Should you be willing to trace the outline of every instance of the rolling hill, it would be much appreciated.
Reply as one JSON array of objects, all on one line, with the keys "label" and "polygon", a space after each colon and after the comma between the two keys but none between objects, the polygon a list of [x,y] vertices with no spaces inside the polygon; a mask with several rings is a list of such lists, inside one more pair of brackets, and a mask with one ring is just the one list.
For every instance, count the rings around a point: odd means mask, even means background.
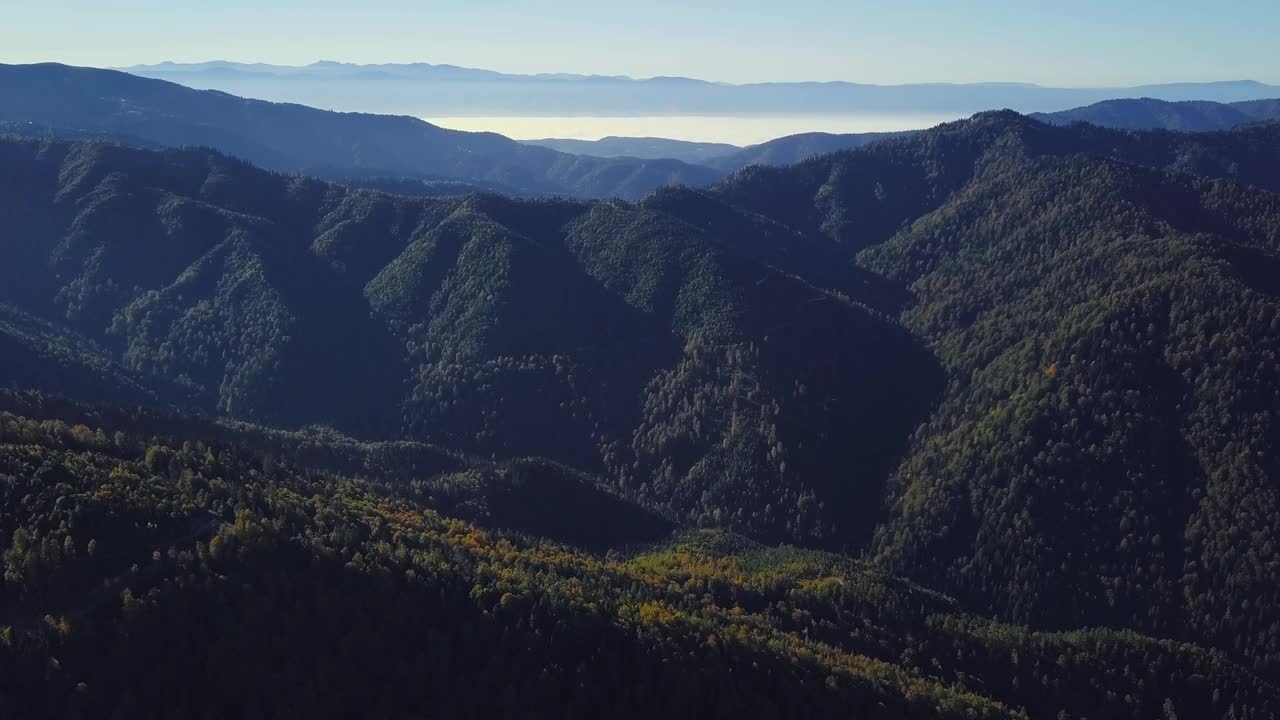
[{"label": "rolling hill", "polygon": [[1171,102],[1149,98],[1108,100],[1084,107],[1053,113],[1037,113],[1030,116],[1042,121],[1057,125],[1085,122],[1105,127],[1132,130],[1160,129],[1191,132],[1225,130],[1244,124],[1254,122],[1280,120],[1280,100],[1268,99],[1230,103],[1203,101]]},{"label": "rolling hill", "polygon": [[692,142],[662,138],[642,137],[618,137],[610,136],[595,141],[571,139],[540,139],[521,141],[527,144],[546,147],[565,153],[611,158],[622,157],[631,157],[643,159],[673,159],[692,164],[706,165],[712,160],[736,153],[743,148],[723,143]]},{"label": "rolling hill", "polygon": [[706,164],[726,172],[733,172],[752,165],[772,165],[777,166],[794,164],[819,155],[853,149],[886,139],[907,136],[911,132],[888,132],[837,134],[814,132],[783,137],[748,147],[730,155],[714,158]]},{"label": "rolling hill", "polygon": [[631,138],[609,137],[596,141],[550,139],[525,142],[552,148],[564,152],[604,157],[670,158],[703,165],[728,174],[752,165],[791,165],[818,155],[857,148],[881,140],[909,135],[911,131],[840,134],[815,132],[786,136],[743,148],[717,143],[694,143],[658,138]]}]

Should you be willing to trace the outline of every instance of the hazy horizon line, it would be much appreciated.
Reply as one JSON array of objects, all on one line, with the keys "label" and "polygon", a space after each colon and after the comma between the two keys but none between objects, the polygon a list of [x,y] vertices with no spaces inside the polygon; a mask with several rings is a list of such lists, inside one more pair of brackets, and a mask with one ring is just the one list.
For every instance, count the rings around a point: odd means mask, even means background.
[{"label": "hazy horizon line", "polygon": [[661,75],[645,76],[568,71],[523,73],[480,67],[423,61],[395,62],[353,62],[321,58],[305,64],[296,64],[218,59],[195,61],[162,60],[155,62],[124,65],[84,66],[125,72],[162,69],[167,67],[188,68],[201,66],[224,65],[245,68],[253,67],[304,70],[321,66],[335,66],[355,68],[404,67],[420,66],[488,73],[516,78],[572,78],[618,80],[641,82],[668,80],[688,81],[714,85],[744,87],[763,85],[784,85],[803,84],[826,85],[851,85],[869,87],[993,86],[1030,87],[1048,89],[1083,90],[1119,90],[1183,85],[1202,86],[1216,85],[1249,84],[1280,88],[1280,80],[1274,83],[1254,78],[1232,78],[1212,80],[1169,80],[1154,82],[1108,84],[1050,84],[1015,80],[925,81],[893,83],[853,80],[778,80],[738,82],[701,78],[689,75]]}]

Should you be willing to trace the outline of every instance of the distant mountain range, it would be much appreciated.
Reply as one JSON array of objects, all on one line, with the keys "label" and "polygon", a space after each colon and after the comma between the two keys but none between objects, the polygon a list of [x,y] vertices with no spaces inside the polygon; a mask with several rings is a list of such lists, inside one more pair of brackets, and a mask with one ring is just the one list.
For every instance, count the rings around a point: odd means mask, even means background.
[{"label": "distant mountain range", "polygon": [[566,139],[547,138],[521,141],[527,144],[550,148],[562,152],[605,158],[628,157],[647,159],[674,159],[693,164],[705,164],[741,151],[742,147],[725,143],[697,142],[655,137],[625,137],[609,136],[598,140]]},{"label": "distant mountain range", "polygon": [[793,135],[750,146],[732,155],[712,160],[709,165],[729,173],[753,165],[790,165],[819,155],[853,149],[884,139],[909,136],[916,131],[836,134],[818,132]]},{"label": "distant mountain range", "polygon": [[[634,200],[664,185],[706,186],[752,164],[788,165],[816,155],[854,148],[894,134],[890,133],[845,134],[808,133],[781,138],[745,148],[725,144],[685,142],[651,138],[611,138],[596,142],[547,140],[524,144],[496,134],[448,130],[411,117],[332,112],[302,106],[242,98],[110,70],[43,64],[20,66],[0,65],[0,90],[8,102],[0,106],[0,133],[30,137],[54,136],[106,140],[144,148],[207,146],[279,172],[301,173],[368,188],[408,195],[453,196],[485,191],[527,196],[619,197]],[[540,146],[544,143],[581,154],[571,154]],[[701,165],[671,158],[702,158]]]},{"label": "distant mountain range", "polygon": [[1068,125],[1075,122],[1084,122],[1105,127],[1133,130],[1162,129],[1193,132],[1227,130],[1242,124],[1280,119],[1280,99],[1271,99],[1225,103],[1202,101],[1169,102],[1152,98],[1105,100],[1092,105],[1054,113],[1033,113],[1031,117],[1056,125]]},{"label": "distant mountain range", "polygon": [[[407,195],[454,196],[486,191],[525,196],[618,197],[635,200],[664,185],[708,186],[750,165],[790,165],[818,155],[856,148],[879,140],[913,133],[798,134],[743,148],[721,143],[694,143],[656,138],[609,138],[599,141],[542,140],[522,143],[496,134],[448,130],[412,117],[333,112],[297,105],[249,99],[110,70],[44,64],[21,66],[0,65],[0,91],[7,100],[0,108],[0,132],[25,136],[56,136],[111,140],[138,147],[208,146],[278,172],[301,173],[363,187]],[[1201,101],[1175,103],[1145,99],[1108,101],[1068,111],[1033,116],[1052,125],[1082,121],[1123,129],[1153,128],[1211,130],[1280,117],[1280,100],[1262,100],[1224,104]],[[315,71],[347,76],[349,65]],[[277,76],[277,70],[236,70],[244,74],[255,73]],[[204,71],[188,69],[175,71],[196,74]]]},{"label": "distant mountain range", "polygon": [[647,159],[668,158],[706,166],[728,173],[753,165],[788,165],[819,155],[856,148],[878,140],[908,135],[911,131],[894,133],[879,132],[873,133],[834,134],[819,132],[796,134],[745,147],[716,143],[698,143],[662,138],[641,138],[607,137],[597,141],[558,139],[531,140],[524,143],[577,154],[609,158],[630,157]]},{"label": "distant mountain range", "polygon": [[411,117],[332,112],[296,105],[246,99],[215,91],[199,91],[176,84],[110,70],[41,64],[37,65],[0,65],[0,122],[23,123],[72,134],[114,138],[126,143],[159,146],[208,146],[276,171],[304,173],[334,179],[353,178],[364,181],[392,178],[430,182],[445,179],[520,195],[617,196],[634,199],[660,186],[674,184],[705,185],[721,178],[722,172],[673,160],[608,159],[571,155],[520,143],[497,134],[448,130]]},{"label": "distant mountain range", "polygon": [[[524,141],[528,144],[550,147],[564,152],[603,157],[673,158],[730,172],[752,165],[790,165],[818,155],[852,149],[881,139],[909,136],[917,130],[893,133],[832,134],[819,132],[793,135],[746,147],[714,143],[696,143],[670,139],[609,137],[596,141],[552,139]],[[1189,132],[1228,130],[1246,123],[1280,120],[1280,99],[1272,99],[1222,103],[1207,101],[1170,102],[1149,98],[1106,100],[1092,105],[1053,113],[1031,113],[1029,117],[1054,125],[1069,125],[1078,121],[1115,129],[1140,130],[1160,129]]]},{"label": "distant mountain range", "polygon": [[218,62],[190,64],[166,63],[120,68],[137,75],[167,80],[200,89],[218,89],[238,95],[305,104],[328,109],[414,115],[420,117],[463,115],[674,115],[776,113],[783,107],[787,113],[952,114],[958,117],[994,108],[1054,112],[1115,98],[1150,97],[1169,101],[1198,100],[1232,102],[1280,96],[1280,87],[1249,81],[1168,84],[1120,88],[1060,88],[1014,83],[878,85],[843,82],[800,82],[731,84],[676,77],[638,78],[568,74],[518,75],[427,63],[360,65],[324,61],[303,67]]}]

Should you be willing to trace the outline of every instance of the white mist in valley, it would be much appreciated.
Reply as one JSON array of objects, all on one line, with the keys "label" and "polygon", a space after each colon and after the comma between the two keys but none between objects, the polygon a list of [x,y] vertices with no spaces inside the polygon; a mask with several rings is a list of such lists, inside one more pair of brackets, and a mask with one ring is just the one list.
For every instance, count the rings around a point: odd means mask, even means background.
[{"label": "white mist in valley", "polygon": [[822,132],[837,134],[910,130],[928,128],[944,122],[959,119],[960,115],[923,113],[901,114],[864,113],[857,114],[754,115],[742,116],[481,116],[429,117],[424,120],[445,128],[476,132],[494,132],[519,140],[555,138],[560,139],[595,140],[608,136],[629,137],[652,137],[701,142],[719,142],[745,146],[799,133]]}]

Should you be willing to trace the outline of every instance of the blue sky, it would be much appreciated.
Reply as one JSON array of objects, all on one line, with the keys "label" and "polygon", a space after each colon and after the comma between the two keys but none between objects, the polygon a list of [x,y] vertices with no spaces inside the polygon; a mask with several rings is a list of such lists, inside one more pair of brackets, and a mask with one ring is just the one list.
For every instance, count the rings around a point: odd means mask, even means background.
[{"label": "blue sky", "polygon": [[1125,85],[1156,82],[1253,79],[1280,84],[1280,0],[1079,0],[1054,2],[977,0],[740,0],[733,2],[654,0],[359,0],[223,0],[219,2],[167,0],[0,0],[0,62],[19,63],[51,60],[95,66],[218,59],[298,64],[324,59],[371,63],[425,61],[517,72],[586,72],[640,76],[679,75],[726,81],[833,80],[886,83],[925,82],[1017,81],[1059,85]]}]

